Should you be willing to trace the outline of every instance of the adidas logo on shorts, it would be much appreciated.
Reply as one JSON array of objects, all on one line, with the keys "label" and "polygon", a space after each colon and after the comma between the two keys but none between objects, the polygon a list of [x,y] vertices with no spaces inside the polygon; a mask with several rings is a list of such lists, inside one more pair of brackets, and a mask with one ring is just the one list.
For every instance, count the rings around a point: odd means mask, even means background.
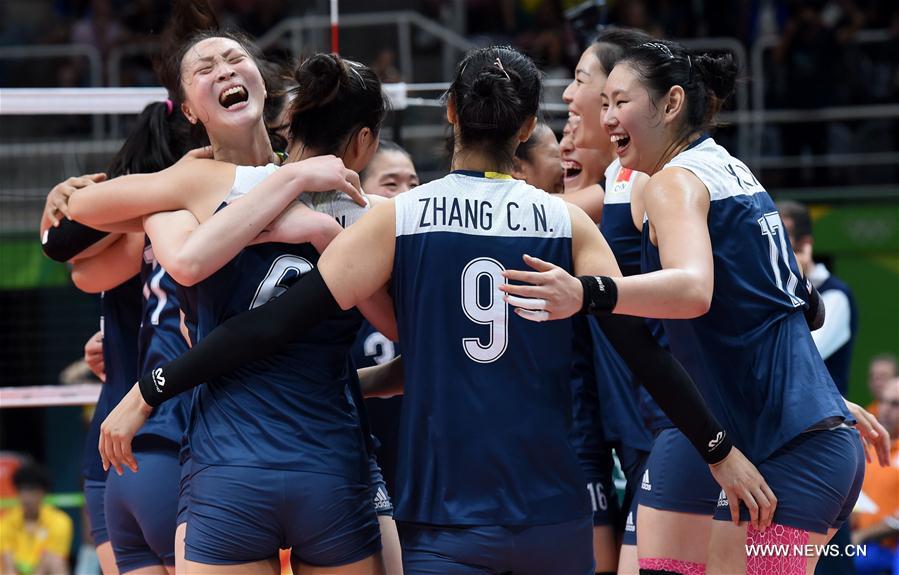
[{"label": "adidas logo on shorts", "polygon": [[726,494],[724,490],[723,489],[720,493],[718,500],[717,505],[718,508],[725,507],[729,507],[729,502]]},{"label": "adidas logo on shorts", "polygon": [[628,532],[635,532],[635,526],[633,518],[633,512],[629,512],[627,516],[625,531]]},{"label": "adidas logo on shorts", "polygon": [[376,492],[374,499],[374,507],[376,511],[391,509],[392,505],[390,500],[384,488],[379,486]]},{"label": "adidas logo on shorts", "polygon": [[641,489],[647,491],[651,491],[652,487],[651,483],[648,469],[646,469],[643,475],[641,485]]}]

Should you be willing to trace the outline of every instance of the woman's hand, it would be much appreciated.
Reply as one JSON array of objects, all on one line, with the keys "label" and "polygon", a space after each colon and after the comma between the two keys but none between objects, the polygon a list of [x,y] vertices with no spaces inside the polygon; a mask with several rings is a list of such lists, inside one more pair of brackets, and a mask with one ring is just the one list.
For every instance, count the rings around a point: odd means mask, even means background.
[{"label": "woman's hand", "polygon": [[303,192],[316,192],[339,191],[349,195],[359,206],[367,206],[368,202],[362,192],[359,176],[356,172],[345,167],[342,160],[332,155],[312,157],[298,162],[287,163],[281,170],[289,170],[298,177],[297,184],[296,196]]},{"label": "woman's hand", "polygon": [[104,469],[108,471],[110,467],[114,468],[119,475],[123,475],[122,465],[126,466],[134,472],[138,472],[138,467],[133,455],[131,445],[133,437],[146,421],[152,412],[152,407],[145,402],[141,394],[139,387],[136,383],[106,418],[101,425],[99,444],[99,449]]},{"label": "woman's hand", "polygon": [[709,467],[714,478],[724,491],[730,508],[733,522],[739,526],[740,520],[740,501],[744,503],[748,509],[753,527],[759,530],[763,531],[771,524],[777,504],[777,499],[758,470],[737,448],[733,447],[728,455],[721,461]]},{"label": "woman's hand", "polygon": [[102,382],[106,381],[104,356],[103,355],[103,335],[101,331],[97,331],[86,343],[84,347],[84,359],[86,364],[90,369]]},{"label": "woman's hand", "polygon": [[515,313],[524,318],[534,321],[554,320],[567,318],[579,312],[583,304],[583,286],[578,278],[572,276],[563,269],[553,264],[524,254],[524,261],[537,272],[506,270],[502,273],[507,280],[522,282],[529,285],[515,285],[507,283],[498,287],[507,294],[503,299],[514,308]]},{"label": "woman's hand", "polygon": [[860,433],[863,444],[867,463],[873,463],[868,448],[872,447],[877,456],[878,462],[882,467],[890,467],[890,437],[888,432],[873,415],[860,406],[843,398],[845,403],[852,416],[857,420],[856,428]]},{"label": "woman's hand", "polygon": [[70,196],[77,190],[88,186],[94,183],[104,182],[107,178],[106,173],[97,173],[84,175],[77,177],[71,177],[53,187],[47,197],[43,214],[43,218],[51,223],[52,227],[58,227],[63,216],[71,220],[68,204]]}]

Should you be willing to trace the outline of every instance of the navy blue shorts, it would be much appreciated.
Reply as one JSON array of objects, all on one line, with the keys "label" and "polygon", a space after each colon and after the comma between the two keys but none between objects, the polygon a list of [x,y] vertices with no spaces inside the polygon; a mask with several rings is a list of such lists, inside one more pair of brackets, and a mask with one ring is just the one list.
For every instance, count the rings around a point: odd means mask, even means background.
[{"label": "navy blue shorts", "polygon": [[202,465],[194,461],[190,481],[189,517],[185,542],[187,560],[206,564],[219,565],[247,563],[277,557],[280,548],[292,548],[293,557],[304,563],[315,566],[339,566],[359,561],[376,553],[381,549],[379,523],[373,507],[371,485],[334,475],[302,471],[235,466]]},{"label": "navy blue shorts", "polygon": [[[860,492],[865,470],[865,457],[858,431],[848,427],[802,433],[783,446],[757,466],[778,500],[773,523],[822,534],[833,528],[838,529],[849,516]],[[728,501],[722,494],[714,518],[720,520],[730,520]],[[749,520],[748,509],[741,505],[741,519]]]},{"label": "navy blue shorts", "polygon": [[376,456],[372,453],[369,458],[369,468],[371,479],[370,479],[374,509],[378,516],[386,516],[393,517],[394,507],[391,499],[380,467]]},{"label": "navy blue shorts", "polygon": [[105,506],[109,533],[119,572],[124,573],[152,565],[175,565],[174,541],[178,500],[178,482],[180,471],[177,451],[170,450],[134,452],[139,468],[139,473],[133,473],[126,468],[122,477],[113,471],[107,476]]},{"label": "navy blue shorts", "polygon": [[[627,445],[617,443],[614,448],[626,480],[624,496],[619,505],[619,509],[635,509],[634,501],[637,497],[643,473],[649,458],[650,452]],[[618,530],[625,529],[625,518],[619,513]]]},{"label": "navy blue shorts", "polygon": [[614,484],[611,469],[608,474],[592,477],[588,476],[587,485],[587,490],[593,511],[592,522],[594,526],[615,526],[620,512],[618,499]]},{"label": "navy blue shorts", "polygon": [[484,526],[452,527],[402,523],[398,524],[402,550],[404,574],[409,575],[481,575],[501,573],[544,575],[551,573],[570,575],[592,575],[594,571],[592,540],[592,520],[589,515],[572,521],[551,525],[512,527],[502,526]]},{"label": "navy blue shorts", "polygon": [[180,525],[187,522],[188,518],[190,495],[191,461],[190,448],[183,441],[179,455],[180,469],[178,507],[176,521],[176,525]]},{"label": "navy blue shorts", "polygon": [[619,453],[619,459],[626,481],[625,501],[621,505],[621,509],[625,509],[624,505],[628,505],[623,528],[619,520],[619,529],[623,529],[622,536],[622,545],[637,545],[637,535],[636,531],[637,519],[637,513],[640,497],[640,485],[651,452],[626,447],[616,448]]},{"label": "navy blue shorts", "polygon": [[639,482],[639,504],[661,510],[710,516],[714,514],[721,490],[711,473],[708,466],[692,445],[680,431],[674,428],[670,428],[661,431],[655,440],[645,468]]},{"label": "navy blue shorts", "polygon": [[106,482],[97,480],[84,479],[84,488],[85,506],[88,518],[91,536],[95,546],[100,546],[110,540],[107,529],[105,513],[105,496]]}]

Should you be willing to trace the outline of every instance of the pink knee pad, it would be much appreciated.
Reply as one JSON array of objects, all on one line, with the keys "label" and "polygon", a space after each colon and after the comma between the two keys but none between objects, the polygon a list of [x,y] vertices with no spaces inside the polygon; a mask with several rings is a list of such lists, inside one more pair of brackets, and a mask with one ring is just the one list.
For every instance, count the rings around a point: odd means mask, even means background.
[{"label": "pink knee pad", "polygon": [[666,558],[639,558],[639,565],[641,572],[645,570],[652,571],[674,573],[682,575],[705,575],[705,564]]},{"label": "pink knee pad", "polygon": [[807,557],[802,551],[808,543],[809,539],[808,531],[782,525],[773,524],[763,533],[755,529],[750,525],[747,529],[746,549],[747,553],[747,575],[806,575]]}]

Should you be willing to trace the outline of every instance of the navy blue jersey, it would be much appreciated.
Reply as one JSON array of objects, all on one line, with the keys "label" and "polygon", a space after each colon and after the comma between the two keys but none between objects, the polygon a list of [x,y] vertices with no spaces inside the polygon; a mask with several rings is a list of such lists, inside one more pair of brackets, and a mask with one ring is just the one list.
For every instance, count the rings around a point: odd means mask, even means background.
[{"label": "navy blue jersey", "polygon": [[[368,483],[368,461],[361,427],[347,386],[353,375],[348,353],[360,324],[358,313],[352,310],[337,314],[265,359],[248,363],[228,375],[209,381],[196,392],[189,436],[193,464],[234,465],[309,471],[338,475]],[[282,294],[302,275],[312,270],[319,256],[310,244],[267,243],[248,247],[213,275],[198,284],[198,338],[202,338],[230,317],[259,306]],[[272,164],[262,167],[238,167],[232,193],[220,209],[228,209],[227,202],[250,189],[276,169]],[[353,204],[347,200],[339,205]]]},{"label": "navy blue jersey", "polygon": [[83,478],[101,481],[106,478],[98,450],[100,426],[110,412],[131,388],[139,375],[138,371],[137,344],[142,308],[140,276],[136,275],[109,291],[103,293],[101,297],[101,316],[100,325],[103,336],[103,353],[106,377],[92,419],[85,444],[82,468]]},{"label": "navy blue jersey", "polygon": [[[631,206],[631,196],[635,181],[639,173],[621,166],[620,160],[616,158],[605,171],[606,182],[603,213],[600,229],[611,249],[624,276],[636,275],[642,272],[641,266],[642,234],[634,225]],[[653,399],[644,386],[640,385],[630,376],[630,388],[635,396],[642,423],[654,432],[672,426],[671,422]],[[667,338],[660,321],[647,318],[646,323],[662,347],[668,348]],[[622,425],[624,433],[630,433],[635,424],[630,422]],[[607,386],[618,382],[610,379]],[[623,414],[630,410],[616,410]],[[615,373],[621,368],[616,366]]]},{"label": "navy blue jersey", "polygon": [[[797,264],[773,200],[745,165],[707,136],[676,156],[666,166],[687,169],[700,179],[709,191],[711,200],[708,221],[714,264],[714,289],[710,309],[705,315],[690,320],[664,320],[672,351],[690,374],[715,415],[732,436],[734,443],[756,464],[815,423],[831,417],[850,417],[825,367],[801,312],[806,307]],[[649,222],[644,224],[643,256],[646,271],[662,269],[658,250],[649,239]]]},{"label": "navy blue jersey", "polygon": [[570,381],[572,396],[572,423],[570,440],[588,480],[598,476],[608,452],[601,424],[600,401],[597,383],[597,377],[594,366],[593,342],[587,317],[576,316],[571,319],[573,331],[572,352],[572,366],[570,376]]},{"label": "navy blue jersey", "polygon": [[[147,373],[185,353],[189,348],[181,330],[181,307],[178,297],[178,285],[158,262],[153,253],[148,237],[145,242],[141,272],[144,301],[143,314],[138,341],[138,361],[140,373]],[[177,448],[187,425],[190,403],[190,394],[182,394],[156,408],[135,437],[155,437],[162,438]]]},{"label": "navy blue jersey", "polygon": [[384,364],[401,355],[400,342],[393,342],[374,328],[368,321],[363,321],[362,325],[352,348],[352,354],[353,360],[357,367],[361,368]]},{"label": "navy blue jersey", "polygon": [[571,223],[565,203],[519,180],[488,178],[473,172],[456,172],[396,197],[396,241],[392,281],[400,338],[404,345],[405,385],[397,475],[397,520],[442,525],[531,525],[557,523],[590,514],[583,473],[568,440],[571,421],[571,321],[533,323],[510,311],[497,287],[504,282],[502,270],[523,268],[522,254],[527,253],[572,270]]}]

